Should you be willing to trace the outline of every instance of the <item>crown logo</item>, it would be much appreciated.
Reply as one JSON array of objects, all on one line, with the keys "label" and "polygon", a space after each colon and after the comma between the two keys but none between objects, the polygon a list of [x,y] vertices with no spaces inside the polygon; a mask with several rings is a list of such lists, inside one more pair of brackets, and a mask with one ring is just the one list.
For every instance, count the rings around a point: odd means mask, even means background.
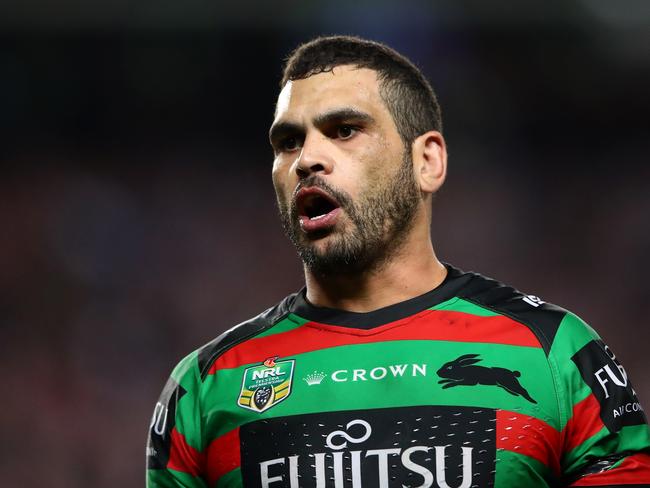
[{"label": "crown logo", "polygon": [[322,372],[314,371],[314,372],[307,375],[302,379],[310,386],[320,384],[325,377],[326,375]]}]

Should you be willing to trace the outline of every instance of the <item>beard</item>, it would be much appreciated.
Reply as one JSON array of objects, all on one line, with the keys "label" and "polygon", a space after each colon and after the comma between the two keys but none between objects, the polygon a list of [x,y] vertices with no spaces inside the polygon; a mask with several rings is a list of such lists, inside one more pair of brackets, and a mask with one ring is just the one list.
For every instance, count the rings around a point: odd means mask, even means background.
[{"label": "beard", "polygon": [[[301,181],[300,187],[320,187],[335,198],[348,219],[343,230],[337,228],[340,222],[320,235],[307,236],[300,228],[298,210],[294,199],[289,207],[284,200],[278,202],[282,224],[286,234],[294,245],[305,266],[313,273],[320,275],[345,274],[354,274],[378,270],[394,256],[401,246],[412,227],[421,197],[413,172],[412,160],[409,153],[405,151],[402,163],[393,177],[386,180],[376,179],[368,185],[356,202],[346,193],[332,187],[316,174]],[[318,249],[314,241],[329,236],[329,241],[323,249]]]}]

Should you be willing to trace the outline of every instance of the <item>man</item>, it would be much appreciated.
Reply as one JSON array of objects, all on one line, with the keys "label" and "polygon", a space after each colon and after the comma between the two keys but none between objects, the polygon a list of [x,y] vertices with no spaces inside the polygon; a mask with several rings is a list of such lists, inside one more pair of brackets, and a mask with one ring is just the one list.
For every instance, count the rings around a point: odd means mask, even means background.
[{"label": "man", "polygon": [[430,85],[409,61],[382,44],[349,37],[319,38],[298,48],[287,61],[270,136],[274,152],[273,180],[283,225],[304,263],[306,287],[255,318],[235,327],[184,359],[173,372],[153,413],[148,450],[148,487],[189,487],[306,488],[626,486],[650,486],[650,436],[646,418],[623,368],[593,330],[573,314],[477,274],[464,272],[438,261],[430,239],[431,199],[445,181],[447,157],[438,104]]}]

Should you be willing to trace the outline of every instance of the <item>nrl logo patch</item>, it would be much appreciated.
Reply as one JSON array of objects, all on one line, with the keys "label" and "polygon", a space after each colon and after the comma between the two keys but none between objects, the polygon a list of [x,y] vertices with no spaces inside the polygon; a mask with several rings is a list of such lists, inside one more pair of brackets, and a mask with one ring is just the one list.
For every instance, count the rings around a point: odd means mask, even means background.
[{"label": "nrl logo patch", "polygon": [[262,364],[247,368],[244,372],[241,390],[238,399],[238,406],[258,412],[267,410],[288,397],[291,390],[295,360],[277,361],[278,356],[266,359]]}]

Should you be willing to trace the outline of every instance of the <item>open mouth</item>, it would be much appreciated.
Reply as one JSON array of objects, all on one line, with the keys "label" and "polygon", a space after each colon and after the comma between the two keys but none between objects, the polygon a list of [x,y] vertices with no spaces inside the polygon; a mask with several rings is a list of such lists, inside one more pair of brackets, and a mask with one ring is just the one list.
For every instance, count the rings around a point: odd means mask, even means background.
[{"label": "open mouth", "polygon": [[298,191],[296,195],[296,204],[301,226],[307,232],[318,230],[322,230],[335,224],[337,215],[340,207],[337,201],[323,190],[317,187],[307,187]]},{"label": "open mouth", "polygon": [[317,220],[323,218],[333,210],[339,206],[331,201],[329,199],[317,194],[312,194],[304,198],[302,202],[302,210],[299,214],[307,216],[311,220]]}]

